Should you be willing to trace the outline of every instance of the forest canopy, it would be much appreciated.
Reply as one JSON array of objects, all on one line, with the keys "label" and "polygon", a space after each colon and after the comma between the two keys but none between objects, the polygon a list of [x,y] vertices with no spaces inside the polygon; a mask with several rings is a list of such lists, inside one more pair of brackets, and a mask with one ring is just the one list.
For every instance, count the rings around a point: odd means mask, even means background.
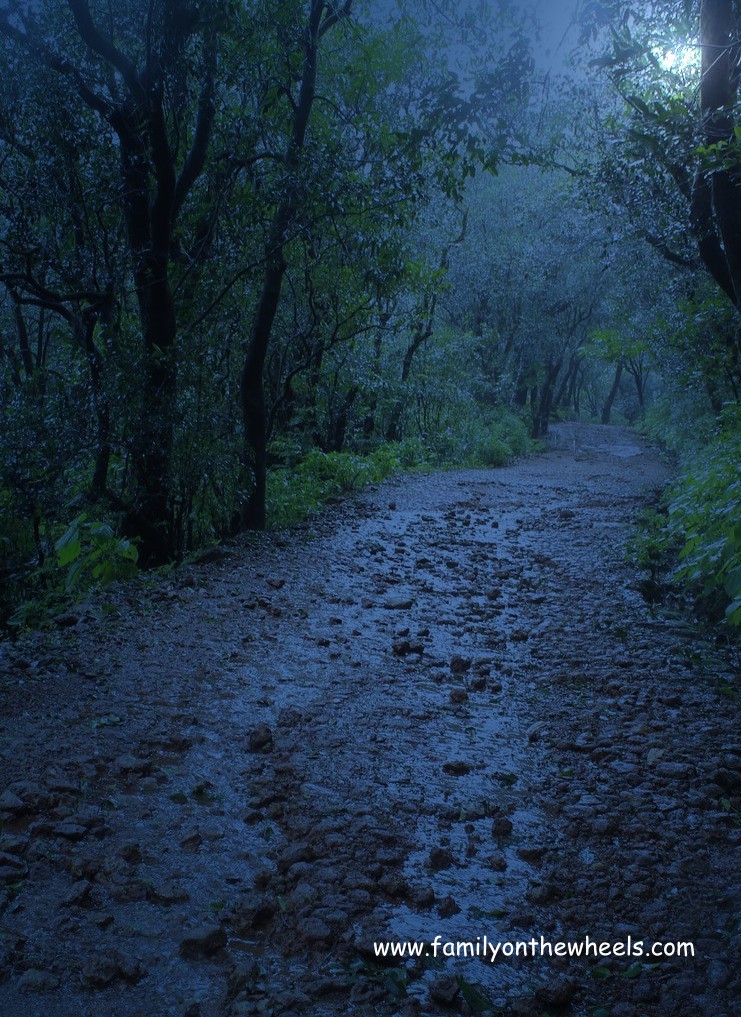
[{"label": "forest canopy", "polygon": [[0,35],[5,87],[0,103],[0,293],[2,418],[0,468],[0,568],[4,577],[3,624],[21,628],[73,592],[166,563],[249,528],[287,525],[331,495],[401,467],[458,463],[499,466],[546,434],[551,420],[567,417],[638,424],[673,447],[685,463],[657,544],[684,551],[682,576],[732,620],[741,620],[741,534],[739,530],[739,309],[741,305],[741,126],[738,91],[741,15],[730,0],[652,4],[608,0],[563,6],[565,31],[548,63],[540,9],[509,2],[326,0],[124,0],[0,0]]}]

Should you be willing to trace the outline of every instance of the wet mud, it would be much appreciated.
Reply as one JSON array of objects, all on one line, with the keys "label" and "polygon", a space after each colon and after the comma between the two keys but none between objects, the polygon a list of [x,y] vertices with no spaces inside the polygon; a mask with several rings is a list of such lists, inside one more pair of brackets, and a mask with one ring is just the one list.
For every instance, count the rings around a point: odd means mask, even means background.
[{"label": "wet mud", "polygon": [[[740,995],[738,811],[741,764],[733,661],[684,619],[646,602],[624,550],[635,516],[667,478],[667,467],[641,439],[619,428],[556,425],[547,452],[506,469],[400,477],[346,502],[295,533],[252,537],[156,581],[141,580],[88,602],[55,631],[0,649],[2,759],[0,765],[0,1014],[45,1016],[226,1015],[565,1014],[622,1017],[695,1014],[732,1017]],[[378,962],[373,943],[392,940],[430,943],[438,942],[596,941],[692,941],[695,958],[426,957]]]}]

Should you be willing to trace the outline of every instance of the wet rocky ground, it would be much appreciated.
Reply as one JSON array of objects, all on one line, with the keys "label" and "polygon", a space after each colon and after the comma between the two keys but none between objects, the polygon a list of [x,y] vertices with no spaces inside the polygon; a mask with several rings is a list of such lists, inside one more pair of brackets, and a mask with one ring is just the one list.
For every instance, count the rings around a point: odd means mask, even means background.
[{"label": "wet rocky ground", "polygon": [[[741,757],[734,661],[684,620],[646,602],[624,552],[632,520],[668,475],[658,456],[631,433],[615,428],[559,425],[548,452],[506,469],[397,478],[326,513],[312,528],[252,538],[164,577],[113,590],[60,620],[57,631],[1,647],[0,876],[0,1014],[90,1017],[142,1015],[397,1015],[458,1013],[732,1017],[740,999],[739,872]],[[430,941],[490,940],[692,941],[695,959],[580,958],[423,959],[376,963],[374,940]]]}]

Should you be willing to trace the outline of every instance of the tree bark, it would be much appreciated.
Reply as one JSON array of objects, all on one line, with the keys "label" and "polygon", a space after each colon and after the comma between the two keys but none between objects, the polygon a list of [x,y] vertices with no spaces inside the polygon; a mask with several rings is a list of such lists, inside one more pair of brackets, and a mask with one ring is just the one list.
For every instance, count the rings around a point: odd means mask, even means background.
[{"label": "tree bark", "polygon": [[624,366],[623,360],[621,358],[617,363],[614,377],[612,385],[602,409],[601,418],[601,422],[604,426],[609,424],[613,405],[618,392]]},{"label": "tree bark", "polygon": [[[709,169],[698,168],[691,195],[691,220],[701,258],[716,281],[737,307],[741,307],[741,205],[738,188],[741,184],[741,172],[736,168],[719,165]],[[738,93],[738,71],[739,43],[736,30],[739,22],[738,5],[732,0],[703,0],[701,9],[700,32],[702,55],[700,94],[704,143],[709,146],[735,141],[733,106]]]}]

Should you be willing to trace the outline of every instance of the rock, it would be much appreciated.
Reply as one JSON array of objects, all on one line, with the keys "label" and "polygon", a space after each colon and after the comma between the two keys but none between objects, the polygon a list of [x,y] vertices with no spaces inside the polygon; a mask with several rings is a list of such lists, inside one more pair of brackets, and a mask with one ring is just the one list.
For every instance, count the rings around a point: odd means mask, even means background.
[{"label": "rock", "polygon": [[378,883],[379,889],[389,897],[399,899],[404,898],[408,895],[409,889],[407,882],[399,873],[392,872],[382,876]]},{"label": "rock", "polygon": [[247,747],[249,752],[254,753],[270,753],[273,749],[273,734],[271,728],[266,724],[260,724],[249,732]]},{"label": "rock", "polygon": [[81,978],[85,987],[94,990],[103,990],[118,981],[123,981],[129,984],[134,984],[142,978],[144,973],[138,961],[120,954],[112,954],[106,957],[92,957],[85,962],[81,970]]},{"label": "rock", "polygon": [[150,887],[147,895],[147,899],[155,903],[166,905],[171,905],[177,903],[183,903],[190,900],[190,895],[188,891],[176,883],[172,882],[165,882]]},{"label": "rock", "polygon": [[238,934],[243,935],[248,932],[264,928],[268,925],[275,915],[277,908],[271,899],[267,896],[259,899],[256,903],[243,905],[235,909],[232,921]]},{"label": "rock", "polygon": [[219,925],[200,927],[192,930],[181,939],[179,947],[180,955],[188,959],[198,959],[211,956],[227,944],[227,935],[224,929]]},{"label": "rock", "polygon": [[462,656],[457,654],[452,656],[449,664],[451,672],[454,674],[462,674],[466,672],[470,669],[472,662],[471,658],[465,658]]},{"label": "rock", "polygon": [[299,921],[296,926],[296,934],[305,941],[311,943],[326,943],[330,941],[332,937],[331,929],[320,919],[311,917]]},{"label": "rock", "polygon": [[72,612],[65,612],[55,616],[54,621],[57,626],[63,628],[76,626],[80,620],[80,616]]},{"label": "rock", "polygon": [[299,863],[308,863],[314,861],[316,854],[314,849],[308,841],[301,841],[286,848],[278,860],[277,865],[278,871],[283,874]]},{"label": "rock", "polygon": [[444,974],[436,977],[431,983],[429,989],[430,998],[434,1001],[448,1007],[452,1006],[460,990],[458,979],[453,974]]},{"label": "rock", "polygon": [[456,705],[464,703],[468,701],[468,694],[466,690],[462,688],[453,688],[450,693],[450,700],[451,704]]},{"label": "rock", "polygon": [[524,845],[517,848],[516,855],[522,860],[530,864],[536,864],[540,862],[544,856],[547,849],[543,846]]},{"label": "rock", "polygon": [[386,599],[383,603],[383,607],[389,610],[407,610],[412,608],[414,604],[414,599],[410,597],[393,597]]},{"label": "rock", "polygon": [[443,771],[454,776],[460,776],[468,774],[471,770],[471,766],[467,762],[460,760],[455,760],[444,763],[443,765]]},{"label": "rock", "polygon": [[492,834],[496,839],[507,837],[512,833],[513,825],[511,821],[507,816],[500,814],[495,817],[492,826]]},{"label": "rock", "polygon": [[7,790],[0,795],[0,812],[6,812],[14,814],[19,814],[27,810],[25,803],[17,795]]},{"label": "rock", "polygon": [[713,782],[724,791],[730,794],[741,790],[741,772],[722,768],[715,771],[713,775]]},{"label": "rock", "polygon": [[58,988],[60,984],[60,980],[57,976],[50,972],[32,968],[25,971],[19,980],[18,986],[21,991],[31,993],[38,993],[52,991]]},{"label": "rock", "polygon": [[395,640],[392,644],[392,651],[395,656],[403,657],[413,653],[420,654],[424,654],[424,644],[419,641],[414,641],[405,638]]},{"label": "rock", "polygon": [[695,768],[690,763],[670,762],[659,763],[654,767],[653,771],[657,776],[673,780],[684,780],[692,778],[695,774]]},{"label": "rock", "polygon": [[409,895],[409,901],[415,906],[421,908],[431,907],[435,901],[435,894],[432,886],[418,886],[411,889]]},{"label": "rock", "polygon": [[460,907],[452,896],[448,896],[442,900],[438,906],[438,913],[441,918],[445,919],[451,917],[456,914],[460,913],[461,908]]},{"label": "rock", "polygon": [[430,851],[428,862],[431,868],[434,872],[438,872],[443,869],[449,869],[453,862],[453,857],[449,850],[445,847],[433,847]]},{"label": "rock", "polygon": [[547,884],[536,883],[531,885],[526,894],[526,898],[530,903],[541,906],[550,902],[555,897],[555,890],[551,885]]},{"label": "rock", "polygon": [[499,852],[496,852],[488,856],[487,860],[491,869],[497,872],[504,872],[507,868],[507,862],[503,853]]},{"label": "rock", "polygon": [[568,1006],[572,1002],[577,991],[577,987],[576,983],[567,979],[557,981],[550,985],[542,986],[535,990],[534,997],[541,1006],[548,1008],[563,1008]]},{"label": "rock", "polygon": [[19,856],[25,854],[29,845],[29,838],[21,836],[5,835],[0,838],[0,853],[2,853]]},{"label": "rock", "polygon": [[141,849],[138,843],[132,842],[122,846],[119,852],[120,857],[129,864],[134,865],[140,863],[142,859],[142,854]]},{"label": "rock", "polygon": [[119,772],[144,775],[151,771],[151,763],[147,760],[136,757],[132,754],[123,754],[116,759],[114,764]]},{"label": "rock", "polygon": [[529,726],[526,732],[527,741],[531,743],[538,740],[541,732],[546,726],[546,721],[538,721]]},{"label": "rock", "polygon": [[61,901],[61,906],[70,906],[82,904],[89,898],[92,886],[90,882],[86,880],[80,880],[74,884],[68,893]]},{"label": "rock", "polygon": [[7,853],[0,853],[0,884],[11,884],[17,882],[22,879],[27,875],[28,868],[26,862],[21,858],[15,855]]},{"label": "rock", "polygon": [[73,842],[81,841],[87,835],[88,831],[85,827],[70,821],[61,823],[54,827],[51,832],[55,836],[60,837]]}]

